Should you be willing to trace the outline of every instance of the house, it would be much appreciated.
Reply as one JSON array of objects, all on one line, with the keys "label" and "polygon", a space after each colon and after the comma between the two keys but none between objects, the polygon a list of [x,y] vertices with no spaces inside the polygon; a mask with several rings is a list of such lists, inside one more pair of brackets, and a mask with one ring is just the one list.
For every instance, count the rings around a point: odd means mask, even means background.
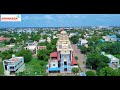
[{"label": "house", "polygon": [[102,37],[106,42],[111,40],[110,39],[108,36],[107,36],[102,36]]},{"label": "house", "polygon": [[46,39],[41,38],[39,41],[39,43],[46,42]]},{"label": "house", "polygon": [[118,68],[119,64],[119,59],[110,54],[105,54],[105,52],[102,52],[101,54],[109,58],[110,60],[109,66],[113,68],[113,69]]},{"label": "house", "polygon": [[51,43],[49,42],[51,42],[51,38],[49,37],[47,37],[47,42]]},{"label": "house", "polygon": [[72,68],[77,67],[78,67],[78,64],[74,57],[73,52],[72,46],[68,37],[67,33],[65,31],[61,31],[59,38],[56,44],[57,51],[50,53],[50,59],[47,66],[47,71],[48,73],[55,72],[66,73],[70,73],[72,72]]},{"label": "house", "polygon": [[12,49],[9,47],[0,47],[0,52],[6,51]]},{"label": "house", "polygon": [[85,39],[81,39],[80,42],[81,45],[84,45],[88,43],[89,42]]},{"label": "house", "polygon": [[0,42],[7,40],[8,42],[10,39],[11,38],[6,38],[2,36],[0,36]]},{"label": "house", "polygon": [[58,38],[56,35],[53,35],[53,39]]},{"label": "house", "polygon": [[113,34],[114,35],[107,35],[110,39],[112,41],[117,41],[117,36]]},{"label": "house", "polygon": [[4,74],[7,76],[20,72],[24,71],[25,66],[24,61],[24,57],[17,57],[14,55],[11,56],[13,57],[7,60],[4,60],[3,63],[4,70]]},{"label": "house", "polygon": [[32,53],[36,53],[36,48],[38,44],[36,41],[32,42],[30,42],[32,41],[28,42],[26,47],[23,48],[30,50]]}]

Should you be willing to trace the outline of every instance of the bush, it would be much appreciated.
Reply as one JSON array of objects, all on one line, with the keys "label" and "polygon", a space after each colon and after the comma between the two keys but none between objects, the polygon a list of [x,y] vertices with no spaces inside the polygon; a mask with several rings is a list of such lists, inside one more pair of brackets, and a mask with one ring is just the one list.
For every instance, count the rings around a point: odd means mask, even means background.
[{"label": "bush", "polygon": [[96,76],[96,73],[92,71],[87,71],[86,74],[88,76]]},{"label": "bush", "polygon": [[79,57],[75,56],[75,59],[78,60],[78,58]]},{"label": "bush", "polygon": [[79,72],[79,68],[72,68],[72,71],[74,74]]}]

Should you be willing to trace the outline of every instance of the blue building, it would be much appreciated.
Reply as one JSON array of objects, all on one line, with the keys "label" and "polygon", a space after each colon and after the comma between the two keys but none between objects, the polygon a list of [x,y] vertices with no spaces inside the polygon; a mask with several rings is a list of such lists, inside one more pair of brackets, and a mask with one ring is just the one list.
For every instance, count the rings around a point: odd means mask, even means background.
[{"label": "blue building", "polygon": [[107,35],[110,39],[112,41],[117,41],[117,36],[113,34],[114,35]]}]

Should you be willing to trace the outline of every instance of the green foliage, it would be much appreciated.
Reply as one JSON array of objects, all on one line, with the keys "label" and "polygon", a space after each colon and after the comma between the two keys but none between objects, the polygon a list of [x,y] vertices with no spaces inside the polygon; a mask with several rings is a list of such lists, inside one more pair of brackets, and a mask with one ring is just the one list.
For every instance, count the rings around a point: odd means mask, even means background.
[{"label": "green foliage", "polygon": [[43,39],[47,39],[48,36],[45,34],[43,35],[42,36]]},{"label": "green foliage", "polygon": [[98,74],[100,76],[112,76],[113,74],[113,69],[109,67],[105,67],[101,69],[100,70]]},{"label": "green foliage", "polygon": [[79,37],[78,36],[74,36],[69,39],[71,40],[73,44],[77,44],[78,40],[79,42]]},{"label": "green foliage", "polygon": [[86,54],[87,52],[87,48],[84,46],[80,46],[81,53]]},{"label": "green foliage", "polygon": [[86,74],[86,76],[96,76],[96,73],[92,71],[87,71]]},{"label": "green foliage", "polygon": [[79,57],[75,56],[75,59],[78,60],[78,58]]},{"label": "green foliage", "polygon": [[42,76],[40,75],[45,76],[47,76],[46,71],[46,65],[48,62],[38,60],[37,58],[32,58],[32,60],[31,61],[26,63],[25,66],[25,71],[23,72],[18,73],[15,75],[20,76]]},{"label": "green foliage", "polygon": [[12,57],[12,53],[14,53],[10,50],[5,51],[1,52],[1,56],[2,60],[9,59]]},{"label": "green foliage", "polygon": [[0,62],[0,76],[3,75],[4,75],[4,71],[2,62]]},{"label": "green foliage", "polygon": [[47,50],[43,49],[44,50],[38,50],[37,56],[39,60],[48,61],[49,57],[49,54]]},{"label": "green foliage", "polygon": [[41,36],[38,34],[34,34],[31,36],[31,40],[35,41],[39,41],[39,40]]},{"label": "green foliage", "polygon": [[13,38],[11,38],[9,42],[11,43],[15,43],[17,41]]},{"label": "green foliage", "polygon": [[30,50],[28,50],[22,49],[21,51],[16,53],[16,56],[23,56],[24,58],[25,63],[26,62],[30,62],[32,58],[32,54]]},{"label": "green foliage", "polygon": [[74,74],[79,72],[79,68],[72,68],[72,71]]},{"label": "green foliage", "polygon": [[56,45],[56,44],[58,40],[57,38],[53,39],[52,38],[51,43],[52,45]]},{"label": "green foliage", "polygon": [[113,43],[108,43],[105,45],[103,46],[105,47],[101,47],[103,52],[104,50],[106,53],[115,54],[120,54],[120,42],[115,42]]},{"label": "green foliage", "polygon": [[86,63],[88,67],[91,67],[92,65],[92,69],[98,69],[102,68],[109,65],[107,63],[111,62],[110,61],[109,58],[108,58],[105,56],[97,54],[89,54],[87,58],[87,59]]}]

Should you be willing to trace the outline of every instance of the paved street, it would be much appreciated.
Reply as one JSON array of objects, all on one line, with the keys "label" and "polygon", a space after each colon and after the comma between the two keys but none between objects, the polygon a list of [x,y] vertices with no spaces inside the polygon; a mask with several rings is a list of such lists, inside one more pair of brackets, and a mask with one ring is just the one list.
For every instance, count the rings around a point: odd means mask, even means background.
[{"label": "paved street", "polygon": [[74,55],[78,57],[77,63],[78,62],[81,69],[81,71],[85,72],[86,63],[85,65],[86,61],[85,55],[80,52],[80,49],[77,48],[77,45],[72,44],[73,49],[74,51]]}]

